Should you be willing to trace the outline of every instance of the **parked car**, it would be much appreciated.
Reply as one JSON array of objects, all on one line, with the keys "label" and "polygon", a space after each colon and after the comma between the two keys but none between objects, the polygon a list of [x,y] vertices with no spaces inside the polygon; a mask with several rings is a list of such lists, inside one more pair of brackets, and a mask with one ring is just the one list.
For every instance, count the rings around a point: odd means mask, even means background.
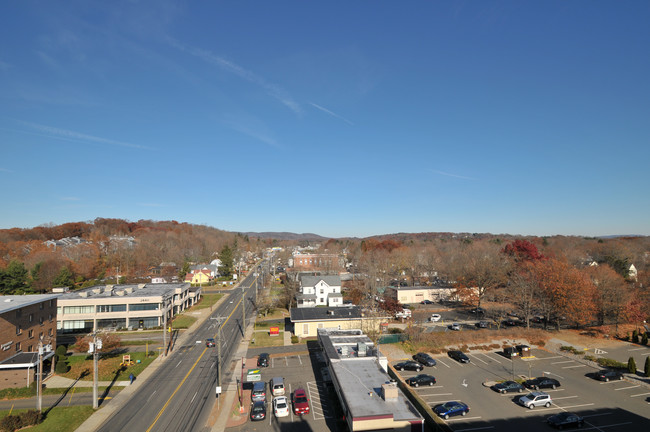
[{"label": "parked car", "polygon": [[310,410],[309,404],[309,400],[304,389],[299,388],[294,391],[293,396],[293,405],[294,413],[297,415],[309,414]]},{"label": "parked car", "polygon": [[262,381],[257,381],[253,383],[253,388],[251,394],[251,398],[252,402],[262,401],[266,402],[266,382]]},{"label": "parked car", "polygon": [[487,328],[489,325],[490,324],[486,321],[480,321],[477,323],[477,327],[482,328]]},{"label": "parked car", "polygon": [[517,357],[519,354],[515,347],[507,347],[503,349],[504,355],[507,358]]},{"label": "parked car", "polygon": [[456,331],[460,331],[461,329],[461,328],[460,324],[456,323],[454,323],[449,326],[449,329]]},{"label": "parked car", "polygon": [[478,307],[470,310],[470,313],[473,314],[484,314],[485,312],[484,308]]},{"label": "parked car", "polygon": [[429,354],[421,352],[418,353],[414,355],[413,356],[413,360],[414,360],[425,366],[436,366],[436,360],[432,358]]},{"label": "parked car", "polygon": [[436,380],[433,376],[426,374],[420,374],[413,377],[411,377],[405,380],[406,383],[413,387],[418,387],[421,385],[425,385],[432,386],[436,384]]},{"label": "parked car", "polygon": [[284,396],[278,396],[273,399],[273,405],[274,413],[276,417],[284,417],[289,415],[289,407],[287,398]]},{"label": "parked car", "polygon": [[421,304],[429,305],[430,304],[434,304],[434,302],[430,300],[425,300],[421,301]]},{"label": "parked car", "polygon": [[250,417],[251,421],[258,421],[266,419],[266,405],[265,401],[257,401],[252,404],[250,412]]},{"label": "parked car", "polygon": [[503,324],[507,326],[515,326],[517,325],[516,321],[510,318],[503,321]]},{"label": "parked car", "polygon": [[529,356],[530,354],[530,348],[529,346],[524,344],[520,344],[515,346],[520,356]]},{"label": "parked car", "polygon": [[531,379],[525,381],[524,384],[527,387],[536,390],[543,388],[548,388],[555,389],[561,385],[559,381],[555,379],[547,377],[539,377]]},{"label": "parked car", "polygon": [[258,355],[257,366],[260,367],[268,367],[269,365],[269,354],[267,353],[262,353]]},{"label": "parked car", "polygon": [[562,412],[547,418],[547,423],[552,426],[556,427],[559,429],[566,427],[582,427],[584,424],[584,418],[574,413],[568,412]]},{"label": "parked car", "polygon": [[595,373],[595,377],[599,380],[607,382],[611,380],[622,380],[624,375],[620,372],[615,370],[601,370]]},{"label": "parked car", "polygon": [[440,314],[432,314],[430,318],[430,322],[437,322],[441,320],[442,318]]},{"label": "parked car", "polygon": [[468,413],[470,409],[468,405],[462,402],[458,401],[451,401],[440,405],[434,406],[433,410],[436,414],[442,418],[447,419],[452,416],[460,415],[464,416]]},{"label": "parked car", "polygon": [[448,352],[448,356],[453,359],[459,362],[464,363],[469,363],[470,361],[469,357],[459,350],[453,350]]},{"label": "parked car", "polygon": [[206,342],[206,347],[215,347],[215,342],[214,338],[207,338],[205,344]]},{"label": "parked car", "polygon": [[410,360],[406,361],[405,361],[395,364],[395,369],[402,371],[406,370],[415,371],[419,372],[422,371],[423,367],[420,363]]},{"label": "parked car", "polygon": [[502,394],[513,392],[521,393],[524,389],[523,385],[514,381],[503,381],[505,382],[498,383],[492,386],[492,389]]},{"label": "parked car", "polygon": [[536,406],[541,406],[550,407],[552,402],[550,395],[544,392],[534,391],[520,398],[519,401],[521,405],[530,409],[534,409]]}]

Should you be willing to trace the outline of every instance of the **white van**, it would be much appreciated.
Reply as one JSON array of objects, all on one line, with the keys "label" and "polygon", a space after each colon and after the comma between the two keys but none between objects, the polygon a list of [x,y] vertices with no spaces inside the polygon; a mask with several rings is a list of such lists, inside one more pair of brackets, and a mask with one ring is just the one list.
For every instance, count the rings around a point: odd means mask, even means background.
[{"label": "white van", "polygon": [[275,377],[271,379],[271,391],[273,396],[281,396],[285,394],[284,378],[280,377]]}]

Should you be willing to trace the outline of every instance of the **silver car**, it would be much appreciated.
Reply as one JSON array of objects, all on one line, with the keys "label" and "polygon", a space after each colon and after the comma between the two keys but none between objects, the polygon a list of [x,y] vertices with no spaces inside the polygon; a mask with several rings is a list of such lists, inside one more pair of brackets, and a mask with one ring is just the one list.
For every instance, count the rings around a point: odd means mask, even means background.
[{"label": "silver car", "polygon": [[536,391],[528,394],[519,399],[519,403],[524,406],[530,409],[533,409],[537,406],[541,406],[550,407],[552,403],[551,396],[544,392]]}]

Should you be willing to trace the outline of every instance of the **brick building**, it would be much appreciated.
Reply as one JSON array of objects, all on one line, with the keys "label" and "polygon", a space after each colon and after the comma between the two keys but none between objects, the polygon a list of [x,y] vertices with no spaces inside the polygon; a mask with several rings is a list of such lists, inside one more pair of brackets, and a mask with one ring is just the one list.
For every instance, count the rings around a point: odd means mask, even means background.
[{"label": "brick building", "polygon": [[39,340],[46,346],[52,347],[49,352],[44,352],[43,357],[44,366],[43,371],[47,374],[53,371],[54,365],[53,357],[56,346],[56,331],[57,295],[49,294],[42,295],[18,295],[0,296],[0,389],[29,386],[36,378],[38,360]]},{"label": "brick building", "polygon": [[337,254],[317,254],[295,253],[290,260],[289,265],[291,267],[296,271],[306,271],[321,270],[330,272],[335,271],[341,271],[344,267],[344,261],[342,256]]}]

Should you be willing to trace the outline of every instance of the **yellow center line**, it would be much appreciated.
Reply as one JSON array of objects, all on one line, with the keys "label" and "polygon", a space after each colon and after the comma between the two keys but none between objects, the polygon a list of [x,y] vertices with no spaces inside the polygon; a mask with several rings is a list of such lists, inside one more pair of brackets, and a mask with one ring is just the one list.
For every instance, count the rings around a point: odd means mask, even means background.
[{"label": "yellow center line", "polygon": [[[179,390],[187,379],[191,373],[203,356],[207,350],[206,346],[203,351],[191,368],[179,384],[165,404],[160,411],[146,432],[150,432],[166,409],[175,395]],[[222,326],[230,319],[237,307],[242,301],[244,299],[241,299],[225,321]]]}]

